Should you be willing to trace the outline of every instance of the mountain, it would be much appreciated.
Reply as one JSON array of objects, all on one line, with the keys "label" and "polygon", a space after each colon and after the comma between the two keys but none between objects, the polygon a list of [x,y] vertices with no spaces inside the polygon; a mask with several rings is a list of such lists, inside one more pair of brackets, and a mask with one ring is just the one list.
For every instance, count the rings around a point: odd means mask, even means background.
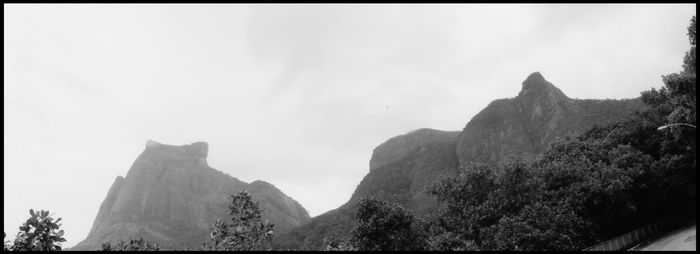
[{"label": "mountain", "polygon": [[370,195],[378,199],[398,203],[421,215],[429,213],[437,203],[435,199],[425,193],[425,188],[439,176],[449,174],[455,171],[458,165],[455,149],[457,138],[460,132],[449,132],[430,129],[420,129],[392,138],[375,148],[370,163],[370,171],[359,184],[348,202],[336,209],[313,218],[310,223],[294,229],[288,233],[280,236],[275,241],[276,248],[284,250],[288,249],[307,250],[318,250],[322,248],[323,238],[329,236],[338,236],[342,238],[348,238],[350,232],[356,224],[354,217],[354,205],[363,197]]},{"label": "mountain", "polygon": [[519,156],[528,160],[533,158],[555,139],[570,134],[576,134],[591,125],[621,118],[644,106],[639,99],[621,100],[581,100],[568,98],[562,91],[547,81],[538,71],[527,76],[517,97],[495,100],[470,120],[461,132],[450,132],[428,129],[421,129],[389,139],[374,149],[370,163],[370,170],[357,187],[348,202],[338,208],[313,218],[310,222],[276,238],[276,248],[283,249],[318,250],[322,248],[324,237],[332,236],[348,239],[349,233],[357,223],[354,218],[354,206],[360,198],[371,195],[378,199],[397,203],[419,215],[424,215],[432,211],[436,204],[435,199],[425,193],[425,188],[439,176],[452,173],[462,164],[478,161],[494,165],[504,162],[509,156]]},{"label": "mountain", "polygon": [[484,109],[472,118],[464,128],[458,139],[456,148],[460,164],[474,161],[478,161],[493,165],[503,163],[508,157],[515,156],[530,160],[543,151],[552,140],[570,134],[574,135],[593,124],[619,119],[644,106],[640,99],[610,100],[582,100],[569,98],[562,91],[546,80],[538,71],[528,76],[522,84],[522,89],[516,98],[494,100]]},{"label": "mountain", "polygon": [[424,214],[430,211],[436,201],[425,193],[425,189],[438,176],[452,173],[459,166],[455,151],[456,142],[460,132],[456,131],[450,132],[423,128],[389,139],[374,149],[370,162],[370,171],[362,180],[351,197],[350,204],[364,197],[370,195],[382,200],[398,203],[420,214]]},{"label": "mountain", "polygon": [[208,151],[208,144],[204,142],[196,142],[189,145],[177,146],[165,145],[149,140],[144,151],[138,156],[125,177],[117,176],[102,204],[87,238],[76,245],[72,250],[98,250],[102,242],[143,238],[148,241],[158,243],[165,249],[196,249],[208,239],[211,225],[219,218],[228,220],[228,197],[246,189],[265,211],[264,217],[274,224],[275,234],[280,234],[311,221],[307,211],[299,204],[271,184],[261,181],[255,181],[248,184],[208,166],[206,159]]}]

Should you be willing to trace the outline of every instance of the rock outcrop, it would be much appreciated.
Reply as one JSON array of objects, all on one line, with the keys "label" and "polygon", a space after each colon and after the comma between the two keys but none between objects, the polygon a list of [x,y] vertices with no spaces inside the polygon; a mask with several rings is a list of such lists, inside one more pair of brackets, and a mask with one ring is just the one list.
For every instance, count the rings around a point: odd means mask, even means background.
[{"label": "rock outcrop", "polygon": [[575,135],[594,124],[619,119],[644,106],[639,99],[613,100],[581,100],[569,98],[560,90],[545,79],[538,71],[528,77],[522,84],[522,89],[517,97],[495,100],[470,120],[459,136],[456,149],[460,164],[477,161],[493,165],[502,163],[509,157],[520,157],[530,161],[546,148],[550,142],[566,135]]},{"label": "rock outcrop", "polygon": [[455,151],[456,142],[459,132],[450,132],[428,129],[420,129],[390,139],[379,146],[374,150],[370,163],[370,171],[359,184],[348,202],[337,209],[328,212],[312,219],[311,223],[294,229],[289,233],[281,236],[276,242],[278,249],[318,250],[322,248],[323,238],[327,236],[336,236],[342,238],[349,238],[348,234],[356,224],[354,217],[354,206],[362,197],[370,196],[393,203],[398,203],[418,214],[423,215],[431,211],[438,202],[426,193],[427,186],[440,176],[452,173],[456,170],[458,163]]},{"label": "rock outcrop", "polygon": [[378,199],[400,204],[419,215],[427,214],[435,208],[436,200],[425,193],[425,188],[438,177],[452,172],[461,165],[471,162],[482,162],[494,165],[504,162],[508,157],[520,157],[530,160],[545,149],[548,144],[555,139],[570,134],[574,134],[594,124],[621,118],[644,106],[639,99],[623,100],[579,100],[569,98],[559,89],[544,79],[540,73],[534,72],[522,84],[522,89],[516,97],[496,100],[471,119],[462,132],[449,132],[427,129],[421,129],[392,138],[375,148],[370,163],[370,170],[357,187],[349,201],[340,207],[316,217],[309,223],[294,229],[288,233],[281,236],[276,242],[278,249],[318,250],[322,248],[323,237],[334,236],[347,239],[351,230],[357,223],[354,218],[354,205],[361,197],[372,196]]},{"label": "rock outcrop", "polygon": [[97,216],[87,238],[70,249],[75,250],[98,250],[102,242],[143,238],[149,241],[158,243],[165,249],[197,249],[208,237],[211,225],[219,218],[228,220],[228,197],[242,190],[248,190],[265,211],[264,217],[275,224],[275,233],[280,234],[311,221],[308,213],[302,206],[269,183],[258,181],[249,184],[209,167],[206,161],[209,146],[204,142],[197,142],[189,145],[177,146],[166,145],[148,140],[145,149],[136,160],[125,177],[117,177],[101,206]]},{"label": "rock outcrop", "polygon": [[451,173],[458,167],[458,162],[455,149],[457,138],[460,132],[456,131],[450,132],[424,128],[413,131],[390,139],[374,149],[370,162],[370,171],[362,180],[351,197],[350,203],[353,203],[363,197],[371,195],[379,199],[401,204],[419,214],[427,213],[435,204],[435,200],[425,193],[425,189],[439,176]]},{"label": "rock outcrop", "polygon": [[397,136],[390,139],[381,144],[373,150],[372,156],[370,160],[370,171],[380,167],[397,161],[405,157],[416,148],[431,143],[447,143],[456,141],[456,139],[460,132],[459,131],[449,132],[424,128],[422,129],[415,130],[406,134]]}]

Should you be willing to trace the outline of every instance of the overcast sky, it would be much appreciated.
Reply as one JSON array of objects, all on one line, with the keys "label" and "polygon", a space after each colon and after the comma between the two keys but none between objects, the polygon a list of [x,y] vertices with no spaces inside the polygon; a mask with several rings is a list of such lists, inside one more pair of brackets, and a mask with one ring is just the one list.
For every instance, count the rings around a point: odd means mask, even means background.
[{"label": "overcast sky", "polygon": [[273,5],[4,5],[4,230],[11,241],[31,209],[47,209],[63,219],[68,248],[85,238],[115,177],[124,176],[149,139],[176,146],[204,140],[209,143],[208,165],[246,182],[261,179],[271,183],[296,200],[315,217],[346,202],[363,176],[368,173],[372,150],[387,139],[422,127],[458,131],[492,100],[516,96],[528,74],[538,71],[571,98],[637,98],[642,90],[663,86],[660,76],[679,71],[689,44],[686,30],[696,5]]}]

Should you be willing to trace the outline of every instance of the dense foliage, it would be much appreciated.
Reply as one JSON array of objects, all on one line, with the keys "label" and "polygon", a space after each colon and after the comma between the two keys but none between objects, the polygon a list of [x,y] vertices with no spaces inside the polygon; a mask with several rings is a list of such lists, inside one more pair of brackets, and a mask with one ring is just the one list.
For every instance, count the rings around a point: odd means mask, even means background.
[{"label": "dense foliage", "polygon": [[323,243],[323,250],[326,251],[354,251],[359,250],[353,246],[350,242],[341,239],[337,236],[329,236],[324,238]]},{"label": "dense foliage", "polygon": [[62,249],[60,245],[61,243],[67,241],[63,238],[64,230],[59,230],[61,218],[54,220],[48,211],[43,210],[35,212],[32,208],[29,212],[31,216],[19,228],[19,230],[13,243],[9,244],[6,240],[4,243],[4,250],[15,251],[54,251]]},{"label": "dense foliage", "polygon": [[358,224],[354,217],[354,212],[353,207],[347,204],[339,208],[320,215],[314,218],[311,222],[296,228],[285,234],[279,235],[273,240],[274,250],[317,250],[329,248],[336,246],[342,245],[349,241],[351,230]]},{"label": "dense foliage", "polygon": [[[3,251],[9,251],[11,247],[11,245],[9,241],[5,240],[4,241],[4,246]],[[5,234],[7,233],[4,233],[4,237],[5,239],[7,235]]]},{"label": "dense foliage", "polygon": [[113,246],[110,242],[103,243],[101,247],[101,251],[156,251],[160,250],[159,244],[150,243],[141,239],[136,240],[131,239],[127,242],[123,240],[119,241],[117,245]]},{"label": "dense foliage", "polygon": [[231,215],[231,224],[218,219],[212,228],[210,243],[203,246],[203,249],[208,250],[243,251],[266,250],[271,250],[271,242],[273,235],[273,229],[274,225],[262,220],[262,214],[264,211],[260,208],[258,203],[253,201],[251,195],[246,191],[241,191],[239,194],[231,196],[231,204],[229,204],[229,215]]},{"label": "dense foliage", "polygon": [[352,231],[351,243],[354,247],[360,250],[380,251],[403,250],[422,250],[425,245],[426,237],[422,230],[419,229],[422,223],[409,211],[398,205],[390,205],[386,202],[369,197],[361,199],[357,205],[356,212],[356,217],[360,224]]},{"label": "dense foliage", "polygon": [[[437,197],[440,206],[432,215],[425,217],[427,227],[417,227],[410,221],[421,221],[405,210],[376,202],[367,202],[357,208],[360,230],[353,231],[354,246],[362,250],[392,249],[471,250],[578,250],[659,219],[671,216],[695,216],[696,197],[695,88],[695,16],[688,30],[692,49],[685,55],[683,71],[663,76],[664,87],[642,92],[642,100],[648,108],[615,122],[593,126],[580,135],[557,140],[531,163],[515,159],[500,166],[490,166],[478,163],[463,165],[457,174],[437,180],[428,191]],[[419,246],[407,244],[405,235],[412,235]]]}]

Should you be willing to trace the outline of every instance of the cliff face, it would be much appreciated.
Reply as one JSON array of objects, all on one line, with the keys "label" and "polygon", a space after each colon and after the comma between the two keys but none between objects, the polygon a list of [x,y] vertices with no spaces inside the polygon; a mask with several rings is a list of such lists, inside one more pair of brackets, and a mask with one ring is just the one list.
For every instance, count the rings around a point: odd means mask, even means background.
[{"label": "cliff face", "polygon": [[624,100],[578,100],[569,98],[559,89],[544,79],[539,72],[530,75],[522,84],[522,89],[517,97],[495,100],[470,120],[462,132],[449,132],[426,129],[422,129],[392,138],[375,148],[370,163],[370,170],[357,187],[349,201],[340,207],[316,217],[309,223],[294,229],[277,240],[277,247],[281,249],[305,249],[318,250],[322,248],[323,238],[329,236],[349,237],[349,233],[357,223],[354,218],[354,205],[361,197],[372,196],[378,199],[400,204],[419,215],[427,214],[435,208],[436,200],[425,193],[425,188],[439,176],[454,172],[459,165],[477,161],[493,164],[501,163],[509,157],[521,157],[527,160],[531,159],[544,150],[549,143],[557,138],[576,133],[594,124],[621,118],[643,107],[640,99]]},{"label": "cliff face", "polygon": [[522,84],[522,91],[514,98],[495,100],[470,120],[459,136],[456,149],[460,164],[476,161],[494,165],[502,163],[509,157],[520,157],[530,160],[543,151],[549,143],[560,137],[570,134],[574,135],[594,124],[619,119],[643,107],[642,103],[639,99],[619,100],[579,100],[569,98],[556,87],[544,79],[540,73],[534,72]]},{"label": "cliff face", "polygon": [[444,143],[455,142],[460,132],[448,132],[424,128],[422,129],[415,130],[406,134],[397,136],[390,139],[381,144],[373,150],[372,156],[370,160],[370,171],[385,165],[387,165],[397,161],[405,157],[415,149],[427,144],[434,143]]},{"label": "cliff face", "polygon": [[426,187],[439,176],[451,173],[457,168],[458,163],[455,151],[456,142],[459,132],[448,132],[429,129],[420,129],[390,139],[379,146],[374,150],[370,163],[370,171],[359,184],[348,202],[337,209],[333,210],[314,218],[311,223],[295,229],[275,240],[277,247],[284,250],[288,249],[317,250],[321,249],[324,237],[333,235],[343,238],[348,238],[350,232],[356,224],[354,217],[354,206],[362,197],[370,196],[393,203],[398,203],[420,215],[430,212],[437,203],[433,197],[426,194]]},{"label": "cliff face", "polygon": [[431,207],[435,205],[435,200],[426,194],[425,190],[438,176],[452,173],[458,166],[455,148],[457,138],[460,132],[451,132],[428,129],[420,129],[390,139],[374,149],[370,162],[370,171],[362,180],[351,197],[349,204],[353,203],[366,196],[373,196],[378,199],[400,204],[421,215],[429,212]]},{"label": "cliff face", "polygon": [[71,249],[80,250],[98,250],[102,242],[143,238],[149,241],[161,244],[164,249],[196,249],[208,238],[210,227],[218,218],[228,220],[228,197],[242,190],[248,190],[265,211],[264,217],[274,224],[276,233],[280,234],[310,221],[310,217],[303,207],[269,183],[258,181],[248,184],[208,166],[206,160],[208,149],[207,143],[199,142],[182,146],[171,146],[148,141],[145,149],[133,164],[125,177],[117,177],[101,206],[92,228],[87,238]]}]

